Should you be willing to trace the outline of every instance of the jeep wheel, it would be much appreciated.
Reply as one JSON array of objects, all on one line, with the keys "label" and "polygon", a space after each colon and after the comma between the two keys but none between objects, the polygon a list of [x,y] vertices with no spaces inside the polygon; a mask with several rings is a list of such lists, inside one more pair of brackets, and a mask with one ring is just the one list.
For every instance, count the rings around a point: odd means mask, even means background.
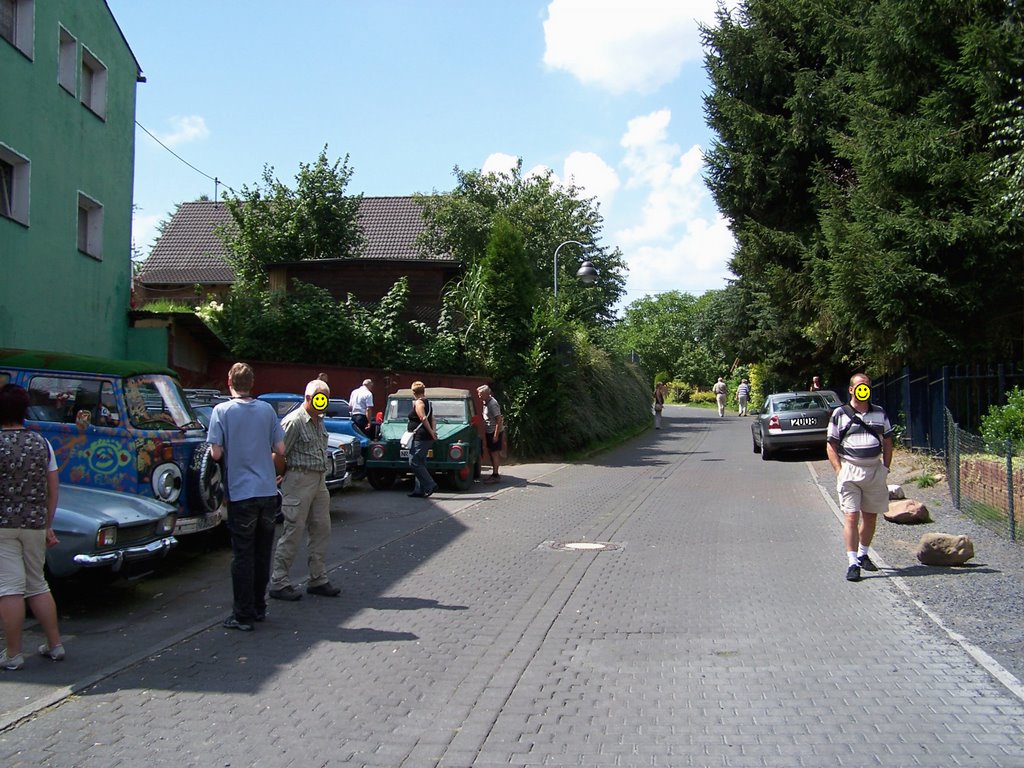
[{"label": "jeep wheel", "polygon": [[473,486],[474,480],[474,467],[468,464],[457,470],[451,470],[448,474],[448,480],[450,484],[456,491],[463,492],[468,490]]},{"label": "jeep wheel", "polygon": [[377,490],[388,490],[395,484],[396,478],[396,472],[393,470],[371,469],[367,469],[366,475],[369,482],[372,487]]},{"label": "jeep wheel", "polygon": [[220,464],[211,457],[209,443],[195,449],[189,471],[188,486],[190,501],[193,510],[202,514],[208,514],[218,511],[225,501],[225,491],[222,470]]}]

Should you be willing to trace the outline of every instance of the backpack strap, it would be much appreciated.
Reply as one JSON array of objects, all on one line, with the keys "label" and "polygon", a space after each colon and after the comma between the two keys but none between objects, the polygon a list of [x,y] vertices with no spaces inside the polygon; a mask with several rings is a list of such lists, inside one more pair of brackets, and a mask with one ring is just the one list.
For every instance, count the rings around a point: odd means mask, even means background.
[{"label": "backpack strap", "polygon": [[841,407],[850,420],[848,424],[840,431],[839,440],[840,444],[855,423],[864,429],[876,439],[880,445],[883,444],[883,439],[881,434],[874,428],[863,421],[855,409],[848,403],[844,403]]}]

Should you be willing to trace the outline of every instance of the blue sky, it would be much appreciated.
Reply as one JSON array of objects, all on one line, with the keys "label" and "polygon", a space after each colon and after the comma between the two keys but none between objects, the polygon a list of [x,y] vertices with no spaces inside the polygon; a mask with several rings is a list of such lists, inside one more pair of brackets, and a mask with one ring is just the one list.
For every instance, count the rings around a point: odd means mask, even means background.
[{"label": "blue sky", "polygon": [[[197,169],[236,189],[259,182],[265,164],[285,183],[292,183],[300,162],[312,162],[326,143],[332,160],[348,153],[354,173],[348,191],[368,195],[402,195],[448,191],[454,186],[453,168],[502,170],[521,157],[525,172],[544,167],[597,197],[604,217],[603,244],[621,247],[629,267],[626,302],[669,289],[698,294],[725,286],[733,240],[702,181],[702,152],[710,143],[701,97],[708,88],[696,20],[712,21],[716,0],[288,0],[107,0],[148,80],[138,86],[137,121]],[[179,160],[142,131],[137,129],[134,239],[147,254],[158,223],[180,202],[214,194],[214,183]]]}]

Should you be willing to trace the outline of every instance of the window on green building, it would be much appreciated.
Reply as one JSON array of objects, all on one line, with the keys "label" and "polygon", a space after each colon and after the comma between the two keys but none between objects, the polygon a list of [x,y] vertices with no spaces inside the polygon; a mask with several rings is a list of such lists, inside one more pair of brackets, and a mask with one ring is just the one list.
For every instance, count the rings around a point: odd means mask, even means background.
[{"label": "window on green building", "polygon": [[27,226],[29,222],[29,192],[30,164],[28,160],[5,145],[0,144],[0,216],[15,220]]},{"label": "window on green building", "polygon": [[102,259],[103,206],[99,202],[79,192],[78,201],[78,250],[97,259]]},{"label": "window on green building", "polygon": [[82,51],[81,78],[80,89],[82,103],[99,117],[105,118],[107,78],[107,68],[87,49],[83,46]]},{"label": "window on green building", "polygon": [[0,0],[0,36],[19,50],[31,60],[33,56],[34,0]]}]

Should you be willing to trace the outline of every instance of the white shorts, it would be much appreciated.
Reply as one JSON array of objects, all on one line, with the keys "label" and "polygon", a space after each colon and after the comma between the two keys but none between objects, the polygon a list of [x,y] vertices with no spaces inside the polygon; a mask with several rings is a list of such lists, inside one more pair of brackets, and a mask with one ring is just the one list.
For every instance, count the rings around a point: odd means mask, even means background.
[{"label": "white shorts", "polygon": [[837,478],[837,489],[841,508],[844,513],[861,512],[872,514],[883,514],[888,510],[889,498],[887,481],[888,469],[880,462],[868,466],[864,466],[843,462]]},{"label": "white shorts", "polygon": [[44,569],[46,550],[46,529],[0,528],[0,596],[19,596],[30,597],[48,592],[49,588],[44,575]]}]

